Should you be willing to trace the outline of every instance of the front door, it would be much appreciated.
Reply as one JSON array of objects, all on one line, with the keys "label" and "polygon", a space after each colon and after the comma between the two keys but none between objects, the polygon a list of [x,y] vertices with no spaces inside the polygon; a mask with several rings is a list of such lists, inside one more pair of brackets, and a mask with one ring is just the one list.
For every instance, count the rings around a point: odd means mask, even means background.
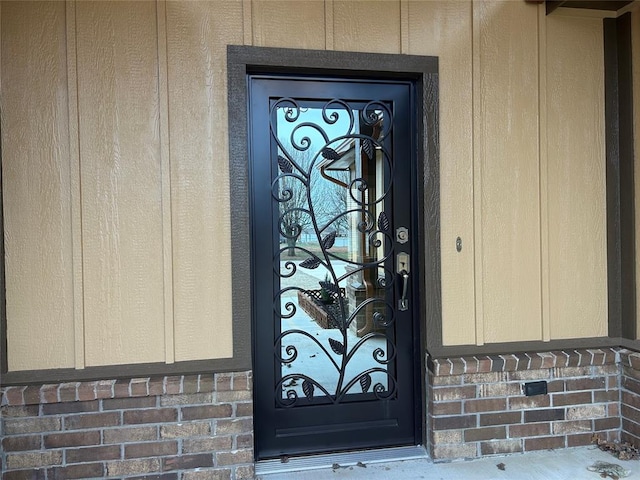
[{"label": "front door", "polygon": [[421,405],[420,354],[417,314],[418,255],[415,175],[417,143],[415,85],[409,81],[382,81],[253,75],[249,76],[249,122],[252,231],[252,287],[254,332],[254,406],[256,457],[261,460],[280,456],[421,443]]}]

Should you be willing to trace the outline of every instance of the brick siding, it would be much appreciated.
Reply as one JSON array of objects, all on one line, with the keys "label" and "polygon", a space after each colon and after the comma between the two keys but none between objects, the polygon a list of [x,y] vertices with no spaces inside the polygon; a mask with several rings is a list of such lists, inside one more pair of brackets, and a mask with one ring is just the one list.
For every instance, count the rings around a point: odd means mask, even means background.
[{"label": "brick siding", "polygon": [[2,442],[1,464],[4,480],[24,479],[135,478],[202,480],[245,480],[254,478],[253,452],[252,372],[233,373],[117,380],[3,388],[0,427]]},{"label": "brick siding", "polygon": [[[620,354],[614,349],[597,349],[495,356],[428,359],[428,447],[433,460],[439,460],[478,457],[482,456],[578,446],[590,444],[594,433],[609,441],[618,441],[626,409],[640,409],[640,370],[634,370],[635,378],[630,374],[622,378],[622,391],[629,399],[626,407],[623,402],[621,419]],[[544,395],[525,396],[522,389],[525,382],[546,380],[548,393]],[[640,438],[640,424],[626,419],[629,430]],[[630,411],[628,417],[638,419],[640,410]],[[640,369],[640,356],[636,361]]]},{"label": "brick siding", "polygon": [[621,413],[622,425],[621,440],[640,447],[640,353],[624,350],[620,352],[621,376]]}]

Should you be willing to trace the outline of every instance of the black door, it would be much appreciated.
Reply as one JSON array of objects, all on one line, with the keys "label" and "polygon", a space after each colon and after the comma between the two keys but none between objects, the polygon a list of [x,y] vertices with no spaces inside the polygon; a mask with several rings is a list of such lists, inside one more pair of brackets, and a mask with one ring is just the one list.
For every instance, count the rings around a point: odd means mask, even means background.
[{"label": "black door", "polygon": [[417,146],[414,104],[415,86],[410,81],[381,81],[253,75],[249,77],[250,164],[252,223],[252,275],[256,457],[260,460],[279,456],[421,443],[421,398],[416,290],[419,273],[415,256],[417,223],[414,179]]}]

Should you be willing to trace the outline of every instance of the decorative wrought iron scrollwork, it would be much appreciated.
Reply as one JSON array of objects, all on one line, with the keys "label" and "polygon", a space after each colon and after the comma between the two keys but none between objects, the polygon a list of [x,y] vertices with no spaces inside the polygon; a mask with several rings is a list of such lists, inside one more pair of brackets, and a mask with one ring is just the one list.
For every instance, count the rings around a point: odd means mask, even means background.
[{"label": "decorative wrought iron scrollwork", "polygon": [[[272,103],[270,118],[270,130],[277,152],[273,160],[277,170],[272,181],[272,195],[281,241],[287,244],[274,251],[274,273],[278,281],[292,281],[298,273],[325,272],[325,279],[318,282],[322,295],[295,284],[281,287],[274,297],[276,317],[285,320],[294,318],[300,307],[290,297],[293,293],[304,294],[316,302],[328,301],[332,305],[328,322],[338,332],[322,341],[307,331],[297,328],[283,329],[274,342],[275,361],[283,370],[275,386],[276,402],[281,407],[297,406],[303,397],[308,403],[319,400],[337,403],[344,401],[347,395],[359,392],[380,400],[392,398],[396,395],[397,386],[392,366],[396,353],[393,331],[395,320],[394,302],[386,299],[393,290],[395,276],[389,265],[393,257],[394,243],[390,220],[385,210],[390,198],[394,166],[389,151],[393,117],[391,109],[384,101],[372,101],[354,108],[345,100],[333,99],[309,113],[310,107],[302,107],[299,100],[286,97]],[[317,194],[317,175],[321,169],[323,179],[333,180],[323,169],[347,160],[348,155],[359,155],[364,165],[372,165],[379,177],[360,174],[358,169],[349,170],[351,178],[346,181],[336,179],[333,183],[344,189],[344,207],[339,211],[321,212]],[[325,356],[326,368],[331,370],[337,380],[331,387],[303,371],[288,371],[302,355],[295,339],[302,339]],[[359,258],[343,258],[335,252],[339,224],[350,220],[352,232],[358,237],[362,251]],[[369,291],[377,288],[383,297],[369,296],[354,306],[349,306],[341,282],[361,276]],[[353,372],[354,360],[366,347],[372,349],[369,355],[372,367]],[[360,332],[360,338],[353,339],[349,332],[358,317],[365,316],[369,331]],[[298,244],[303,235],[312,235],[318,247],[314,251]],[[300,261],[280,260],[285,253],[304,256]],[[338,261],[349,268],[341,275],[336,268]]]}]

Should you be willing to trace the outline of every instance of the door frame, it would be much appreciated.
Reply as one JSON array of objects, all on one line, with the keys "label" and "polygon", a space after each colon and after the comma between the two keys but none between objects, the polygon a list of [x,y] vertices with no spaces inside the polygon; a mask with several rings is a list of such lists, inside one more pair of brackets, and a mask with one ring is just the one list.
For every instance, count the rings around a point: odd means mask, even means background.
[{"label": "door frame", "polygon": [[439,153],[438,116],[439,112],[438,61],[436,57],[255,47],[228,45],[227,50],[228,84],[229,160],[229,182],[231,201],[230,219],[231,223],[232,301],[234,328],[239,328],[243,335],[242,351],[252,351],[252,298],[251,233],[248,134],[248,74],[261,73],[265,74],[318,75],[368,79],[403,79],[415,82],[418,137],[412,201],[416,208],[417,228],[417,245],[422,246],[417,253],[421,275],[414,280],[417,291],[423,293],[417,295],[419,317],[414,334],[414,350],[421,358],[416,360],[421,385],[416,385],[415,392],[421,392],[420,398],[415,399],[422,417],[422,443],[426,445],[426,354],[427,338],[441,338],[442,325],[441,314]]}]

